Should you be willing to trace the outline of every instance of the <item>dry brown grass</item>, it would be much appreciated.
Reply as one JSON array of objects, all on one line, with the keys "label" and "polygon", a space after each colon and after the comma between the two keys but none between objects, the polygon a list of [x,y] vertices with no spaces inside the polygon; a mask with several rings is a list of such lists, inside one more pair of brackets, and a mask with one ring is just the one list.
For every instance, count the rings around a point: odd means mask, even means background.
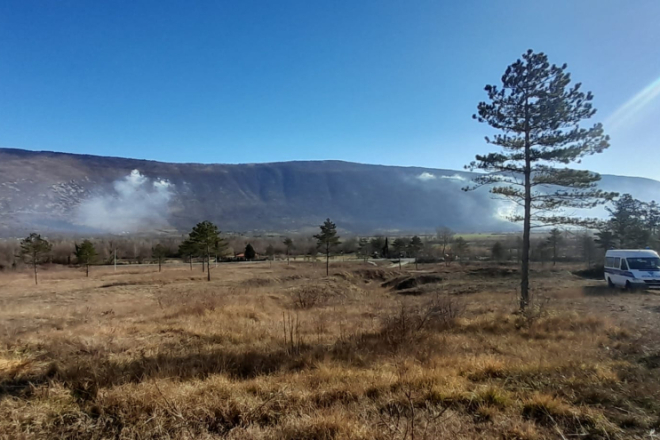
[{"label": "dry brown grass", "polygon": [[[641,293],[599,296],[564,269],[534,272],[537,303],[528,317],[515,314],[516,275],[493,268],[427,266],[403,271],[358,264],[335,265],[334,275],[324,278],[322,265],[302,264],[272,264],[219,265],[208,284],[202,272],[170,267],[159,273],[150,268],[94,269],[89,280],[74,269],[43,270],[40,286],[33,286],[29,274],[0,273],[0,438],[279,439],[434,439],[649,438],[651,430],[658,428],[660,409],[660,338],[653,331],[660,304],[658,296]],[[417,296],[400,295],[391,279],[406,280],[419,276],[427,280]],[[428,284],[429,272],[442,282]]]}]

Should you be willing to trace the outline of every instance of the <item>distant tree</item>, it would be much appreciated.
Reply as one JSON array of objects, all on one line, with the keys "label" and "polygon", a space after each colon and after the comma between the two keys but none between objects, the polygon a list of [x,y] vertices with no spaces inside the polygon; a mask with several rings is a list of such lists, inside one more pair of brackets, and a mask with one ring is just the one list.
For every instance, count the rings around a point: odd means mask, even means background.
[{"label": "distant tree", "polygon": [[349,237],[342,242],[340,246],[341,252],[345,254],[352,254],[356,252],[358,248],[358,241],[356,237]]},{"label": "distant tree", "polygon": [[20,241],[20,256],[23,262],[33,267],[35,284],[38,284],[37,266],[48,261],[48,256],[52,249],[52,245],[45,239],[40,236],[40,234],[32,233],[28,236]]},{"label": "distant tree", "polygon": [[269,263],[272,267],[272,261],[274,257],[275,253],[275,249],[273,245],[269,243],[267,247],[266,248],[265,253],[270,263]]},{"label": "distant tree", "polygon": [[551,255],[551,249],[546,239],[537,241],[534,251],[536,257],[541,261],[542,267]]},{"label": "distant tree", "polygon": [[646,205],[646,219],[647,227],[651,235],[657,237],[660,233],[660,205],[656,201],[652,201]]},{"label": "distant tree", "polygon": [[317,241],[317,248],[322,250],[326,256],[326,276],[329,276],[329,259],[332,249],[340,244],[339,237],[337,234],[336,225],[328,218],[320,228],[320,233],[313,236]]},{"label": "distant tree", "polygon": [[647,215],[647,205],[639,200],[635,199],[629,194],[625,194],[613,202],[613,207],[607,207],[610,217],[609,221],[605,225],[605,230],[611,231],[614,237],[614,240],[618,248],[638,248],[647,246],[651,238],[651,229],[646,219]]},{"label": "distant tree", "polygon": [[459,236],[454,241],[452,245],[452,253],[460,259],[466,255],[469,249],[469,245],[465,239]]},{"label": "distant tree", "polygon": [[648,245],[656,249],[660,250],[660,206],[657,202],[653,201],[646,205],[646,228],[648,229],[650,237]]},{"label": "distant tree", "polygon": [[615,244],[616,240],[613,232],[607,228],[606,224],[602,229],[596,232],[596,237],[595,241],[598,246],[607,251],[609,249],[613,248]]},{"label": "distant tree", "polygon": [[392,248],[397,258],[402,256],[406,250],[408,246],[409,242],[409,240],[405,238],[397,238],[393,241],[392,246]]},{"label": "distant tree", "polygon": [[493,245],[491,249],[491,253],[493,260],[500,261],[504,259],[505,254],[505,250],[503,245],[498,241],[493,244]]},{"label": "distant tree", "polygon": [[253,247],[250,243],[248,243],[245,248],[244,252],[244,256],[247,261],[250,261],[255,259],[256,257],[256,253]]},{"label": "distant tree", "polygon": [[593,235],[588,231],[583,231],[577,235],[579,249],[582,257],[587,266],[590,267],[596,253],[596,246]]},{"label": "distant tree", "polygon": [[436,234],[442,250],[442,258],[445,258],[447,249],[451,245],[454,236],[454,232],[450,228],[444,227],[440,227],[436,229]]},{"label": "distant tree", "polygon": [[162,268],[162,263],[165,259],[166,258],[169,251],[167,248],[160,243],[159,243],[152,247],[152,257],[157,260],[158,264],[159,272],[161,272]]},{"label": "distant tree", "polygon": [[522,236],[518,235],[516,237],[516,261],[520,262],[521,260],[523,245],[523,240]]},{"label": "distant tree", "polygon": [[190,239],[186,239],[180,243],[178,251],[180,256],[184,257],[188,257],[189,262],[190,266],[190,270],[192,270],[192,264],[193,258],[198,251],[195,244]]},{"label": "distant tree", "polygon": [[421,238],[415,235],[411,239],[408,245],[408,252],[415,260],[415,264],[416,270],[418,267],[418,259],[423,248],[424,248],[424,244],[421,239]]},{"label": "distant tree", "polygon": [[385,237],[385,239],[383,247],[381,252],[382,256],[382,257],[387,259],[390,258],[390,253],[389,246],[388,237]]},{"label": "distant tree", "polygon": [[221,238],[216,243],[215,247],[213,249],[215,256],[215,260],[217,264],[218,258],[225,257],[229,255],[233,255],[233,249],[230,248],[228,243],[225,239]]},{"label": "distant tree", "polygon": [[486,85],[489,102],[478,103],[478,114],[473,117],[501,132],[493,138],[486,138],[487,142],[501,148],[501,151],[476,156],[476,160],[465,167],[469,170],[482,170],[473,180],[474,185],[463,189],[473,190],[482,186],[489,187],[491,193],[508,200],[523,208],[523,212],[512,216],[511,221],[523,221],[523,244],[521,270],[520,308],[524,310],[529,301],[529,277],[530,231],[532,226],[565,224],[586,225],[591,222],[583,221],[563,215],[565,209],[590,208],[610,201],[617,194],[600,191],[596,185],[601,176],[592,172],[565,168],[555,168],[555,164],[567,164],[580,161],[582,157],[602,152],[609,147],[609,137],[605,135],[601,124],[596,124],[590,128],[580,128],[580,122],[592,117],[596,112],[591,103],[593,96],[580,90],[581,84],[570,85],[571,79],[566,66],[549,65],[547,55],[529,50],[518,60],[507,68],[502,78],[502,86]]},{"label": "distant tree", "polygon": [[108,262],[114,264],[116,267],[116,262],[118,249],[118,245],[117,241],[113,240],[109,240],[107,243],[108,261]]},{"label": "distant tree", "polygon": [[360,238],[358,242],[358,254],[364,259],[365,263],[371,254],[371,245],[368,239],[366,238]]},{"label": "distant tree", "polygon": [[194,247],[200,251],[203,258],[206,257],[207,269],[207,281],[211,281],[210,266],[210,257],[213,253],[217,253],[219,249],[223,247],[224,243],[220,236],[220,232],[217,226],[209,221],[204,221],[197,224],[192,230],[189,235],[189,239],[194,245]]},{"label": "distant tree", "polygon": [[316,243],[313,243],[308,246],[306,254],[307,258],[311,261],[317,261],[318,248]]},{"label": "distant tree", "polygon": [[285,245],[285,249],[287,260],[287,264],[289,264],[289,260],[291,252],[295,247],[293,240],[288,237],[283,240],[284,247]]},{"label": "distant tree", "polygon": [[555,266],[557,259],[559,250],[564,241],[563,234],[562,236],[562,231],[557,228],[553,228],[550,232],[546,240],[549,248],[552,250],[552,258],[553,266]]},{"label": "distant tree", "polygon": [[383,257],[382,253],[384,248],[385,248],[386,240],[384,237],[380,236],[374,236],[370,241],[371,252],[379,257]]},{"label": "distant tree", "polygon": [[78,264],[85,266],[86,270],[86,276],[89,277],[89,267],[95,260],[97,256],[97,253],[93,244],[93,243],[88,240],[84,240],[80,245],[75,244],[75,249],[74,253],[76,257]]},{"label": "distant tree", "polygon": [[628,194],[625,194],[614,202],[612,207],[606,208],[610,214],[610,218],[606,225],[606,229],[612,231],[615,237],[615,240],[619,248],[637,248],[652,247],[660,245],[660,235],[659,230],[660,214],[658,204],[654,201],[648,203],[635,199]]}]

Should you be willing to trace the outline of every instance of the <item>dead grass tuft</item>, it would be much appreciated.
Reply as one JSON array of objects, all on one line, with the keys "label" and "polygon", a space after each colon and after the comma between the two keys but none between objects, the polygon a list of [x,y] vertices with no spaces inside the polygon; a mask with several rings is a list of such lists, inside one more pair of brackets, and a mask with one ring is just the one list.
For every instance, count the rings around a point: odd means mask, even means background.
[{"label": "dead grass tuft", "polygon": [[463,311],[463,306],[454,298],[444,295],[438,295],[433,298],[417,305],[409,306],[402,304],[397,312],[384,317],[381,330],[381,334],[390,346],[396,346],[417,336],[422,332],[426,330],[445,330],[451,327]]}]

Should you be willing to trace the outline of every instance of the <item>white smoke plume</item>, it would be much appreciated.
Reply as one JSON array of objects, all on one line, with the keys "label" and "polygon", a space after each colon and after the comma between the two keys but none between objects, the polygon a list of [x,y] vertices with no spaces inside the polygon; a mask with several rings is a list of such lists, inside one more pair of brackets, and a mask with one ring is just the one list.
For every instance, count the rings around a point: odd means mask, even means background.
[{"label": "white smoke plume", "polygon": [[423,172],[418,176],[416,177],[420,180],[425,181],[432,180],[436,179],[436,176],[432,174],[427,172]]},{"label": "white smoke plume", "polygon": [[448,175],[441,175],[437,176],[431,173],[427,172],[424,172],[419,175],[415,177],[420,180],[423,181],[427,181],[434,180],[438,178],[442,179],[446,179],[462,181],[468,180],[464,177],[459,175],[460,174]]},{"label": "white smoke plume", "polygon": [[442,179],[448,179],[461,181],[465,181],[468,180],[464,177],[459,175],[460,174],[455,174],[453,175],[448,175],[450,176],[444,175],[439,177]]},{"label": "white smoke plume", "polygon": [[147,230],[168,225],[168,205],[173,193],[174,185],[166,180],[152,180],[143,175],[137,170],[133,170],[129,175],[113,182],[113,190],[103,194],[93,196],[82,201],[76,211],[76,219],[79,224],[98,230],[112,233],[133,232]]}]

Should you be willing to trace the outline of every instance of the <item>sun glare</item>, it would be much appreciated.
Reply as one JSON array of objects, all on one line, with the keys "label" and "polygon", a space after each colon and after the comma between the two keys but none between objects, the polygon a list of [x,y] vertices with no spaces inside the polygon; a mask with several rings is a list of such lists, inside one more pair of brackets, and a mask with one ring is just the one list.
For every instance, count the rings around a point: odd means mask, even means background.
[{"label": "sun glare", "polygon": [[619,130],[624,128],[636,119],[640,114],[660,93],[660,77],[659,77],[639,92],[620,107],[611,115],[607,119],[605,125],[610,132]]}]

